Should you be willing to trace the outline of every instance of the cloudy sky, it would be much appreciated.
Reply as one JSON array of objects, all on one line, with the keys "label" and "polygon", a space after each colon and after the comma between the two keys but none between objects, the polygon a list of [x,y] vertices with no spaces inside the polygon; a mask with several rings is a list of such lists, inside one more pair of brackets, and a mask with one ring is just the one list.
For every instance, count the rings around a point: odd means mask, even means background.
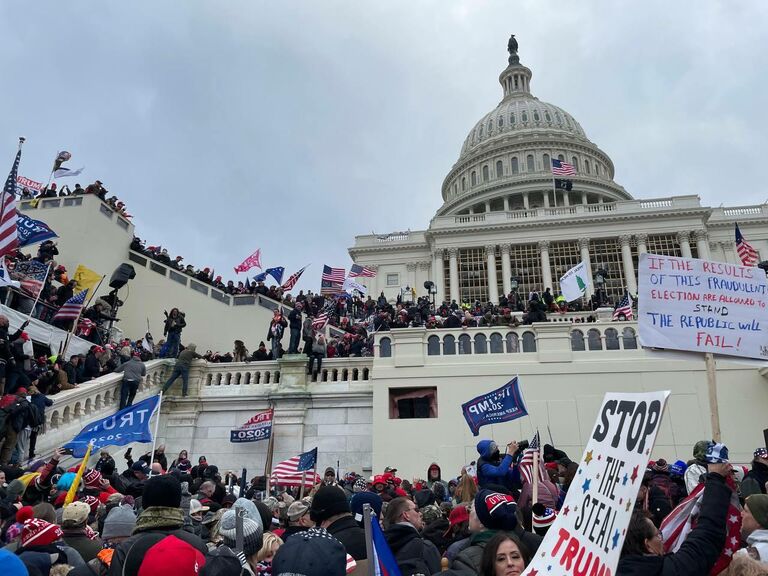
[{"label": "cloudy sky", "polygon": [[18,135],[27,137],[20,174],[44,182],[57,149],[70,150],[72,167],[87,166],[79,180],[84,186],[97,178],[129,205],[139,235],[196,265],[228,270],[259,246],[266,266],[285,265],[287,274],[311,262],[300,288],[318,289],[322,263],[348,268],[355,235],[425,228],[441,203],[440,186],[472,125],[501,100],[497,76],[506,65],[506,38],[516,33],[522,62],[533,70],[532,91],[538,97],[568,110],[616,164],[616,180],[636,197],[698,194],[707,205],[738,205],[765,202],[766,78],[763,60],[768,40],[768,1],[676,3],[665,1],[548,2],[544,1],[322,1],[260,2],[256,0],[101,1],[5,0],[0,3],[0,66],[4,88],[0,93],[0,171],[10,166]]}]

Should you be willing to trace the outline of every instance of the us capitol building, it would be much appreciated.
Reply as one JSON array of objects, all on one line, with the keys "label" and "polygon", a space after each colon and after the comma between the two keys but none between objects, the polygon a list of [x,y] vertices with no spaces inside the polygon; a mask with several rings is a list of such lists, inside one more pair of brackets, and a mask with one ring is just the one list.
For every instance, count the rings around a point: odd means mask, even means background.
[{"label": "us capitol building", "polygon": [[[607,271],[604,288],[609,301],[614,301],[628,291],[637,294],[637,256],[645,252],[739,263],[735,250],[734,221],[738,221],[744,234],[756,249],[767,255],[765,207],[710,208],[701,205],[696,194],[637,200],[614,180],[615,169],[611,158],[588,138],[582,126],[566,110],[537,99],[531,92],[532,70],[521,64],[514,35],[510,40],[508,65],[499,76],[503,99],[473,126],[463,143],[459,157],[442,182],[442,204],[426,230],[358,236],[349,252],[356,263],[377,269],[378,274],[367,286],[375,296],[382,291],[391,299],[405,287],[414,287],[421,293],[424,282],[430,279],[437,288],[436,301],[499,302],[499,294],[509,294],[516,284],[521,295],[550,288],[558,295],[560,276],[583,260],[588,263],[591,279],[599,268]],[[572,190],[555,190],[550,160],[555,158],[573,165]]]}]

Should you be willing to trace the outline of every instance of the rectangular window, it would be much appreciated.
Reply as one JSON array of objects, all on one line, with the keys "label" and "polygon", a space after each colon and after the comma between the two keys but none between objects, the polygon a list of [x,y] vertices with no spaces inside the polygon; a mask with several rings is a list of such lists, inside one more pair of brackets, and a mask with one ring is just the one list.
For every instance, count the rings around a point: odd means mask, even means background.
[{"label": "rectangular window", "polygon": [[539,292],[543,292],[543,281],[541,269],[541,259],[539,250],[537,244],[520,244],[518,245],[512,245],[510,249],[510,258],[512,265],[511,275],[519,282],[517,292],[523,303],[527,302],[529,293],[533,291]]},{"label": "rectangular window", "polygon": [[608,301],[612,304],[622,298],[625,292],[626,282],[624,275],[620,243],[618,239],[614,238],[609,238],[605,239],[594,239],[590,241],[589,249],[593,275],[596,275],[600,269],[604,269],[609,275],[605,280],[605,291]]},{"label": "rectangular window", "polygon": [[459,249],[459,283],[461,303],[467,303],[472,305],[477,301],[484,303],[488,302],[487,269],[487,260],[484,248]]},{"label": "rectangular window", "polygon": [[560,293],[560,286],[559,279],[569,270],[577,265],[581,262],[581,254],[578,242],[572,241],[566,241],[562,242],[552,242],[549,249],[550,262],[553,284],[553,295],[557,297]]},{"label": "rectangular window", "polygon": [[130,260],[141,265],[142,266],[146,267],[147,263],[147,259],[133,252],[129,252],[129,260]]},{"label": "rectangular window", "polygon": [[169,270],[169,277],[173,280],[181,284],[186,286],[188,277],[172,270]]},{"label": "rectangular window", "polygon": [[437,418],[438,413],[437,408],[437,387],[427,387],[423,388],[389,388],[390,419],[394,419]]},{"label": "rectangular window", "polygon": [[150,262],[150,269],[164,276],[166,275],[166,268],[161,265],[154,262]]},{"label": "rectangular window", "polygon": [[205,285],[200,283],[193,280],[190,280],[190,287],[194,290],[206,295],[208,294],[208,289]]},{"label": "rectangular window", "polygon": [[399,278],[399,274],[397,273],[388,273],[386,276],[386,285],[389,286],[399,286],[400,283]]}]

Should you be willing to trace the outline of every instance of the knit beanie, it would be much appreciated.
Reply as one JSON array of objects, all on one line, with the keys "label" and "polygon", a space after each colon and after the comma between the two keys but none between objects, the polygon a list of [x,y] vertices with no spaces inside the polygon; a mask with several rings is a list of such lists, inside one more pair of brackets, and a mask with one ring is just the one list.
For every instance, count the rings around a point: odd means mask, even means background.
[{"label": "knit beanie", "polygon": [[693,458],[699,461],[704,461],[709,443],[709,441],[704,440],[698,441],[695,445],[693,449]]},{"label": "knit beanie", "polygon": [[63,508],[62,519],[62,526],[67,529],[78,528],[83,526],[86,524],[90,511],[90,506],[83,502],[77,501],[69,504]]},{"label": "knit beanie", "polygon": [[768,459],[768,450],[764,447],[759,447],[754,451],[753,455],[755,459],[759,458]]},{"label": "knit beanie", "polygon": [[178,479],[170,475],[162,475],[151,477],[145,484],[142,499],[142,507],[145,509],[151,507],[161,507],[180,508],[181,504],[181,485]]},{"label": "knit beanie", "polygon": [[517,505],[513,497],[506,494],[491,491],[487,489],[482,489],[477,493],[474,503],[474,508],[479,519],[483,526],[491,530],[502,530],[509,531],[514,530],[517,524]]},{"label": "knit beanie", "polygon": [[349,504],[347,500],[346,493],[338,487],[334,486],[322,486],[317,492],[313,498],[310,510],[310,518],[316,522],[321,522],[331,517],[339,514],[351,512]]},{"label": "knit beanie", "polygon": [[353,487],[353,493],[365,492],[367,489],[367,484],[366,480],[362,477],[355,479]]},{"label": "knit beanie", "polygon": [[421,511],[423,521],[426,524],[430,524],[435,521],[439,519],[443,518],[442,510],[435,504],[431,504],[419,510]]},{"label": "knit beanie", "polygon": [[272,528],[272,522],[273,518],[272,513],[268,507],[264,503],[259,501],[254,503],[255,506],[262,521],[262,524],[264,531],[270,531]]},{"label": "knit beanie", "polygon": [[535,533],[541,536],[544,536],[556,519],[556,513],[553,509],[546,507],[541,503],[537,503],[532,506],[532,526]]},{"label": "knit beanie", "polygon": [[90,514],[96,514],[100,501],[97,497],[90,495],[86,495],[79,499],[82,502],[88,505],[90,509]]},{"label": "knit beanie", "polygon": [[418,508],[422,509],[429,505],[434,504],[436,500],[434,492],[425,488],[414,493],[414,501]]},{"label": "knit beanie", "polygon": [[272,561],[272,576],[292,575],[309,576],[345,576],[347,557],[344,546],[324,529],[320,528],[311,528],[308,530],[294,534],[279,548]]},{"label": "knit beanie", "polygon": [[17,521],[23,523],[21,535],[21,547],[48,545],[62,538],[63,534],[61,528],[57,525],[38,518],[33,518],[34,511],[31,507],[25,506],[18,511],[16,517]]},{"label": "knit beanie", "polygon": [[[243,517],[243,551],[247,557],[257,553],[261,548],[263,544],[263,532],[260,525],[256,522],[248,517]],[[224,545],[234,548],[236,544],[236,510],[232,509],[225,512],[221,518],[219,526],[219,534],[222,536]]]},{"label": "knit beanie", "polygon": [[763,529],[768,529],[768,495],[762,494],[756,494],[746,497],[745,505],[754,518]]},{"label": "knit beanie", "polygon": [[101,489],[101,485],[102,475],[99,471],[95,469],[91,469],[84,474],[83,478],[86,488]]},{"label": "knit beanie", "polygon": [[360,492],[353,495],[350,501],[350,508],[357,522],[362,522],[363,518],[363,509],[365,504],[369,504],[377,517],[381,517],[381,513],[383,502],[379,495],[371,492]]},{"label": "knit beanie", "polygon": [[245,510],[245,517],[250,519],[257,523],[261,528],[263,532],[264,529],[264,525],[262,516],[256,504],[251,500],[244,498],[237,498],[231,508],[241,508]]},{"label": "knit beanie", "polygon": [[42,519],[51,523],[56,523],[57,521],[55,508],[48,502],[42,502],[37,504],[33,507],[34,517],[37,518]]},{"label": "knit beanie", "polygon": [[109,511],[105,519],[101,535],[104,540],[108,540],[119,537],[127,537],[131,535],[136,523],[136,517],[131,508],[127,506],[118,505]]},{"label": "knit beanie", "polygon": [[669,468],[668,464],[666,460],[662,458],[657,460],[651,467],[653,471],[658,472],[668,472]]},{"label": "knit beanie", "polygon": [[29,573],[23,562],[14,554],[4,549],[0,549],[0,573],[4,576],[28,576]]}]

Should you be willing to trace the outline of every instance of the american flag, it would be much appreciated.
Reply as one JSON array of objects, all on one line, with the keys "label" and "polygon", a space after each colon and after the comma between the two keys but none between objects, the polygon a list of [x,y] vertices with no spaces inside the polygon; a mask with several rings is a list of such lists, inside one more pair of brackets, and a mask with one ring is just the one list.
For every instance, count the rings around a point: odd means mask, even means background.
[{"label": "american flag", "polygon": [[330,281],[322,280],[321,286],[320,295],[335,295],[341,293],[342,291],[343,284],[339,283],[330,282]]},{"label": "american flag", "polygon": [[18,262],[15,267],[12,275],[16,277],[20,282],[21,288],[33,296],[37,297],[45,282],[48,272],[49,266],[35,260]]},{"label": "american flag", "polygon": [[738,223],[735,226],[735,235],[737,252],[744,266],[754,266],[758,263],[759,256],[758,252],[745,240],[739,228]]},{"label": "american flag", "polygon": [[312,329],[319,330],[323,329],[328,322],[329,318],[329,314],[324,311],[321,313],[312,320]]},{"label": "american flag", "polygon": [[291,275],[288,279],[285,284],[281,287],[284,292],[289,292],[296,284],[303,273],[306,267],[306,266],[295,273]]},{"label": "american flag", "polygon": [[370,277],[372,278],[376,276],[376,271],[370,268],[362,266],[355,264],[353,264],[350,269],[349,276],[350,278],[357,277]]},{"label": "american flag", "polygon": [[53,317],[52,320],[56,321],[69,320],[74,320],[78,318],[83,307],[88,290],[83,290],[65,302],[59,309]]},{"label": "american flag", "polygon": [[3,189],[2,198],[2,213],[0,216],[0,256],[15,252],[18,248],[17,214],[16,209],[16,186],[17,174],[21,156],[21,147],[17,153],[11,170],[7,178]]},{"label": "american flag", "polygon": [[[540,441],[539,432],[537,431],[530,443],[528,448],[524,451],[519,466],[519,470],[521,475],[529,484],[533,482],[533,474],[534,454],[540,452]],[[541,458],[539,453],[539,477],[542,481],[545,479],[543,474]]]},{"label": "american flag", "polygon": [[564,176],[575,175],[577,174],[574,166],[566,162],[554,158],[550,160],[552,164],[551,170],[553,175],[560,176]]},{"label": "american flag", "polygon": [[302,474],[306,477],[304,483],[305,487],[312,487],[319,481],[319,477],[315,473],[305,474],[304,473],[316,467],[317,459],[317,448],[276,464],[272,471],[271,480],[276,483],[287,486],[301,486]]},{"label": "american flag", "polygon": [[622,315],[624,316],[626,320],[633,320],[633,311],[632,309],[633,301],[630,295],[627,292],[615,308],[613,312],[612,319],[615,320],[619,320]]},{"label": "american flag", "polygon": [[321,281],[333,283],[343,284],[345,277],[345,268],[334,268],[324,265],[323,270]]}]

